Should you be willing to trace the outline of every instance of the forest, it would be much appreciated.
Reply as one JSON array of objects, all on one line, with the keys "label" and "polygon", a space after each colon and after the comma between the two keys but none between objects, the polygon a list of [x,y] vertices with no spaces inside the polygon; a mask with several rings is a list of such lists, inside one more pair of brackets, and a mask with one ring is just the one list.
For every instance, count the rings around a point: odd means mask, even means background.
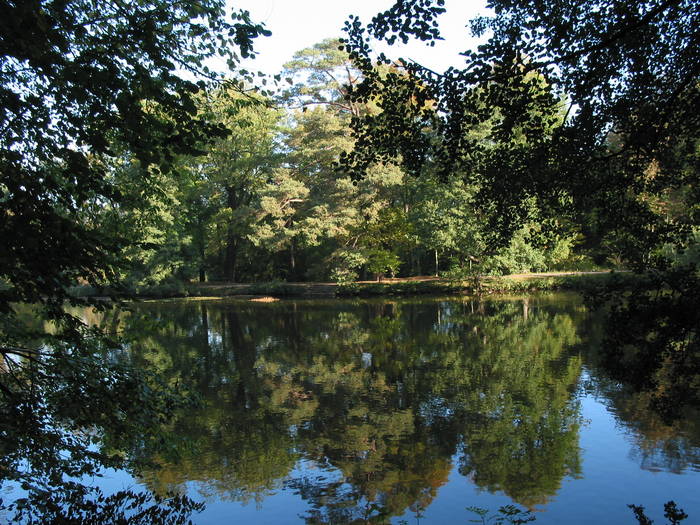
[{"label": "forest", "polygon": [[[410,173],[400,162],[400,155],[389,161],[375,161],[361,171],[339,165],[340,158],[354,149],[351,120],[380,115],[381,96],[369,101],[352,101],[350,91],[365,81],[365,75],[354,65],[339,39],[328,39],[308,49],[299,50],[279,75],[284,86],[265,97],[243,81],[238,84],[223,83],[193,98],[196,115],[219,127],[223,134],[194,154],[174,155],[170,170],[153,175],[131,154],[113,160],[106,173],[121,199],[120,205],[95,206],[93,220],[102,230],[96,233],[104,238],[120,239],[124,246],[116,279],[131,291],[195,281],[333,281],[342,283],[384,275],[396,276],[496,274],[625,265],[624,255],[615,251],[615,244],[566,221],[553,230],[543,231],[536,200],[527,203],[528,219],[504,242],[494,242],[489,231],[498,211],[479,203],[480,184],[455,173],[441,180],[437,166],[426,166],[420,177]],[[470,139],[486,144],[498,120],[496,107],[481,126],[468,132]],[[563,124],[566,108],[562,101],[558,117],[546,132],[550,134]],[[403,74],[397,65],[376,66],[380,74]]]},{"label": "forest", "polygon": [[[242,60],[255,55],[255,40],[274,37],[261,22],[221,0],[108,0],[3,0],[0,32],[0,483],[17,483],[28,495],[7,507],[27,522],[64,522],[66,509],[99,522],[150,523],[185,518],[197,505],[182,495],[167,500],[125,492],[108,497],[74,480],[112,466],[139,471],[140,459],[120,452],[133,449],[134,436],[144,436],[148,446],[168,445],[157,427],[195,400],[159,376],[109,359],[125,335],[87,325],[66,306],[107,310],[150,287],[202,282],[337,282],[430,275],[454,279],[525,272],[613,269],[632,273],[635,278],[595,289],[586,300],[606,307],[602,362],[612,377],[629,382],[667,422],[682,416],[684,406],[700,407],[700,8],[695,0],[488,1],[491,15],[473,19],[464,33],[483,38],[478,48],[464,51],[464,67],[437,72],[407,59],[389,58],[375,48],[415,39],[429,44],[440,37],[438,17],[449,15],[442,0],[399,0],[366,23],[351,14],[338,36],[297,51],[279,74],[269,78],[243,67]],[[113,514],[129,501],[143,513]],[[27,322],[26,304],[42,322]],[[97,447],[99,433],[110,439]]]}]

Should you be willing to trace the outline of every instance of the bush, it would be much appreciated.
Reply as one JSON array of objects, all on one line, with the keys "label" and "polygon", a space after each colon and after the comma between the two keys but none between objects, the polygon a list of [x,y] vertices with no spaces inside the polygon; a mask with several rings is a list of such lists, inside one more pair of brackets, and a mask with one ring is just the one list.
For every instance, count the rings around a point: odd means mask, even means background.
[{"label": "bush", "polygon": [[354,270],[350,268],[334,268],[331,272],[330,276],[332,281],[333,281],[339,285],[348,285],[352,283],[358,279],[358,273]]},{"label": "bush", "polygon": [[187,297],[189,294],[185,284],[180,280],[170,280],[164,281],[158,284],[141,286],[136,287],[136,295],[151,298],[164,298]]},{"label": "bush", "polygon": [[396,254],[384,249],[372,249],[367,252],[367,267],[368,271],[376,275],[378,282],[388,272],[392,277],[401,265],[401,260]]},{"label": "bush", "polygon": [[331,271],[330,275],[332,280],[339,284],[346,285],[358,279],[357,270],[368,261],[365,255],[355,250],[341,249],[333,253],[330,259]]}]

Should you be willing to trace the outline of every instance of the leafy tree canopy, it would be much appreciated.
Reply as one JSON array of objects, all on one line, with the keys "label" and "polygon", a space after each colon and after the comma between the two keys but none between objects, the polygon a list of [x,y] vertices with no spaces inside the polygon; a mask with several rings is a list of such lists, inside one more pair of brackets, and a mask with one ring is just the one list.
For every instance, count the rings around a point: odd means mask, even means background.
[{"label": "leafy tree canopy", "polygon": [[[208,64],[213,57],[222,56],[232,68],[241,57],[253,55],[253,38],[269,32],[251,21],[247,12],[235,12],[229,22],[223,1],[185,2],[148,1],[143,2],[72,0],[73,1],[3,2],[3,19],[0,23],[0,101],[2,124],[0,134],[0,200],[2,204],[0,277],[12,285],[0,296],[0,307],[7,312],[9,300],[38,301],[61,301],[67,284],[80,278],[95,282],[110,276],[115,251],[120,247],[119,239],[102,239],[89,213],[89,205],[120,201],[122,195],[106,176],[105,160],[120,153],[115,144],[134,156],[146,170],[167,170],[178,153],[196,154],[206,138],[224,133],[220,126],[210,124],[197,114],[194,97],[207,81],[221,80],[221,75],[210,70]],[[142,191],[150,191],[146,182]]]},{"label": "leafy tree canopy", "polygon": [[[493,225],[507,235],[528,219],[522,198],[537,195],[543,206],[559,216],[602,210],[595,218],[607,231],[628,230],[634,238],[628,247],[629,256],[638,261],[647,259],[648,249],[666,240],[682,238],[697,221],[697,155],[699,75],[697,4],[691,0],[651,1],[517,2],[494,0],[488,4],[495,15],[471,21],[473,35],[491,35],[476,51],[465,51],[465,67],[438,73],[405,60],[398,62],[407,75],[382,77],[372,72],[370,36],[392,43],[414,37],[429,41],[439,37],[436,17],[444,11],[443,1],[405,1],[376,16],[366,28],[356,17],[347,22],[345,47],[365,74],[365,81],[351,93],[357,99],[388,96],[434,100],[437,111],[432,117],[424,111],[407,111],[405,105],[384,104],[385,118],[356,120],[354,126],[359,148],[347,160],[350,166],[361,167],[378,156],[401,153],[407,168],[417,173],[427,162],[437,162],[444,174],[459,173],[482,181],[481,198],[494,203],[501,221]],[[489,155],[482,140],[470,139],[470,131],[492,117],[491,108],[499,111],[487,138],[497,145],[498,155]],[[666,212],[670,192],[683,190],[681,213]],[[568,99],[566,122],[556,127],[561,97]],[[427,141],[426,125],[440,140]]]},{"label": "leafy tree canopy", "polygon": [[[178,154],[198,155],[204,142],[227,132],[198,114],[194,96],[210,83],[223,82],[223,75],[208,68],[213,58],[220,57],[232,71],[241,57],[253,56],[253,39],[269,34],[262,25],[253,23],[246,11],[227,14],[223,0],[183,1],[9,0],[0,3],[0,221],[0,482],[14,481],[27,491],[27,497],[16,503],[17,518],[40,519],[68,513],[75,522],[103,513],[102,522],[128,518],[119,510],[153,504],[152,498],[125,493],[106,499],[79,485],[80,476],[97,474],[104,466],[132,466],[118,452],[139,436],[151,435],[157,445],[159,438],[147,429],[165,418],[184,401],[149,375],[102,358],[117,346],[100,331],[85,328],[80,321],[64,311],[65,302],[80,303],[68,290],[76,281],[98,285],[115,277],[122,251],[132,237],[105,235],[100,223],[104,210],[126,204],[131,197],[146,200],[162,188],[150,179],[171,170]],[[160,499],[144,513],[132,513],[133,522],[160,519],[180,522],[197,506],[176,498],[172,517],[160,513]],[[138,192],[122,191],[111,169],[127,159],[134,159]],[[21,302],[40,305],[23,317]],[[85,501],[95,495],[94,506]]]}]

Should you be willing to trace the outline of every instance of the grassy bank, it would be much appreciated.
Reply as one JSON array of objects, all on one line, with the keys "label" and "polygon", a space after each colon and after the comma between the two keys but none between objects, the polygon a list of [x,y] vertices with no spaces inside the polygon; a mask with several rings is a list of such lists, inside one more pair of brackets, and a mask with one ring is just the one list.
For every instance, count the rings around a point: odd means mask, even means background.
[{"label": "grassy bank", "polygon": [[596,273],[529,274],[499,277],[483,277],[477,280],[452,280],[440,279],[420,281],[398,281],[375,283],[354,283],[337,286],[336,296],[368,296],[430,294],[456,294],[479,295],[521,293],[562,290],[581,291],[593,291],[607,286],[613,283],[627,284],[631,285],[638,280],[639,276],[629,273],[602,272]]},{"label": "grassy bank", "polygon": [[[147,287],[142,286],[129,291],[137,297],[147,299],[199,297],[261,296],[280,297],[357,297],[415,295],[445,295],[449,294],[482,295],[520,293],[563,290],[590,292],[612,285],[626,287],[638,282],[643,277],[630,273],[608,272],[587,273],[563,272],[554,274],[523,274],[500,277],[483,277],[477,280],[457,280],[429,278],[391,279],[380,282],[358,282],[339,285],[332,283],[301,283],[271,282],[246,284],[221,282],[205,283],[170,283]],[[105,295],[105,291],[87,287],[76,287],[73,291],[74,295],[87,296]]]},{"label": "grassy bank", "polygon": [[[451,294],[474,295],[485,295],[565,290],[589,292],[604,288],[612,284],[623,287],[638,283],[642,276],[624,272],[562,272],[545,274],[523,274],[498,277],[489,276],[478,279],[461,280],[433,278],[387,279],[381,282],[366,281],[343,284],[310,282],[306,283],[271,282],[257,283],[229,283],[225,282],[195,283],[172,282],[151,286],[141,286],[125,291],[130,295],[144,299],[155,299],[201,297],[262,296],[281,297],[359,297],[413,295],[447,295]],[[113,290],[95,288],[90,286],[76,286],[71,291],[72,295],[85,297],[109,295]]]}]

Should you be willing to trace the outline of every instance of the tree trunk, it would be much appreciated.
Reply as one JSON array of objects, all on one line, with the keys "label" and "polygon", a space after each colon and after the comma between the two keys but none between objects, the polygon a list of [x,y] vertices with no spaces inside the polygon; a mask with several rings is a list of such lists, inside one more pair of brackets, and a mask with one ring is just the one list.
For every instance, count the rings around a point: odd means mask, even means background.
[{"label": "tree trunk", "polygon": [[238,241],[237,236],[230,231],[228,236],[225,250],[224,269],[224,279],[228,281],[235,281],[236,275],[236,269]]},{"label": "tree trunk", "polygon": [[199,282],[202,283],[206,282],[206,276],[205,259],[206,255],[205,252],[204,241],[200,242],[199,251],[200,264],[199,265]]},{"label": "tree trunk", "polygon": [[206,254],[205,250],[206,244],[205,233],[206,231],[203,219],[201,215],[198,215],[197,219],[196,240],[195,238],[199,260],[199,268],[198,270],[200,283],[206,282],[206,271],[205,262]]},{"label": "tree trunk", "polygon": [[435,276],[438,277],[439,275],[439,267],[438,250],[436,249],[434,250],[435,260]]},{"label": "tree trunk", "polygon": [[[235,277],[238,247],[238,237],[235,232],[232,224],[227,225],[227,232],[224,261],[224,279],[228,281],[235,281]],[[227,198],[227,205],[231,210],[235,210],[238,205],[238,201],[235,188],[230,186],[226,188]]]},{"label": "tree trunk", "polygon": [[297,280],[296,275],[295,247],[294,239],[291,239],[290,246],[290,267],[289,280],[293,282]]}]

